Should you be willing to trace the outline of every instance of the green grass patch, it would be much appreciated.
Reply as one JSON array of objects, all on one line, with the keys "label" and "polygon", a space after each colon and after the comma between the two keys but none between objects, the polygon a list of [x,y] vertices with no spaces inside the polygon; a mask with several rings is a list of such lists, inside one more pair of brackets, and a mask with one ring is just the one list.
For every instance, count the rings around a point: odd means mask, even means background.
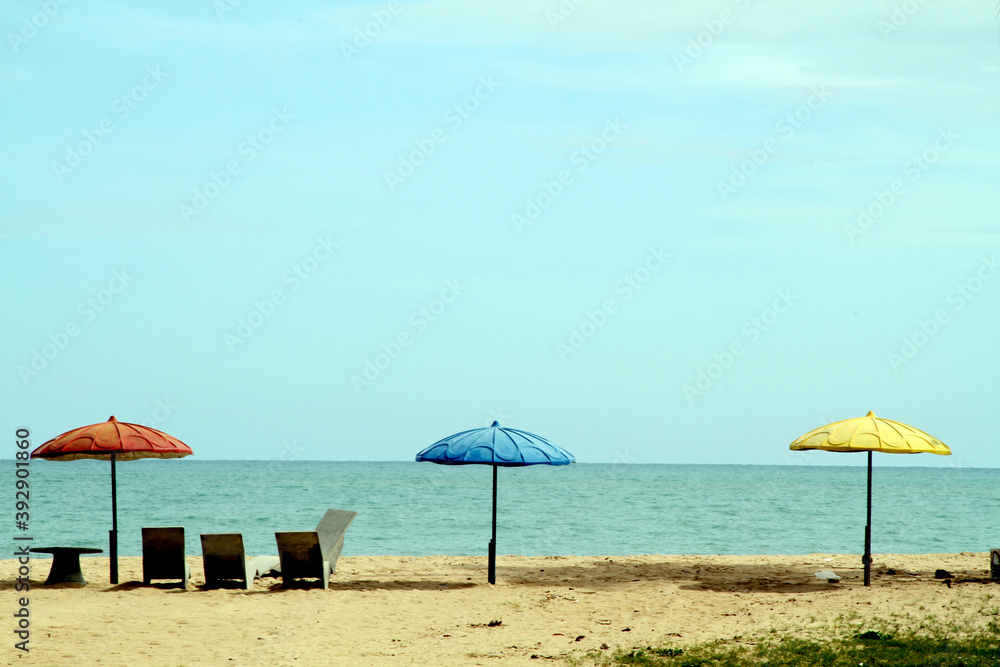
[{"label": "green grass patch", "polygon": [[751,645],[728,642],[713,642],[683,647],[662,647],[619,651],[612,656],[600,658],[598,663],[606,665],[639,665],[651,667],[860,667],[995,667],[1000,664],[1000,634],[996,625],[991,625],[987,630],[951,636],[938,632],[917,631],[897,629],[893,632],[871,630],[846,634],[828,639],[773,638]]}]

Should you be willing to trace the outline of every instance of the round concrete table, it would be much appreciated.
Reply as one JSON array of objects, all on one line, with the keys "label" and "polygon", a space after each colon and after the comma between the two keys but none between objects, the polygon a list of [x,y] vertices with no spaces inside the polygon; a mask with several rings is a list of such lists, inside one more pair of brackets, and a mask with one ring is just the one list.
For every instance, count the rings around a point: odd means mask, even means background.
[{"label": "round concrete table", "polygon": [[31,548],[29,552],[53,554],[53,559],[51,569],[45,584],[49,585],[61,583],[70,583],[85,586],[87,583],[83,576],[80,563],[80,554],[90,554],[103,553],[102,549],[79,547],[45,547],[43,548]]}]

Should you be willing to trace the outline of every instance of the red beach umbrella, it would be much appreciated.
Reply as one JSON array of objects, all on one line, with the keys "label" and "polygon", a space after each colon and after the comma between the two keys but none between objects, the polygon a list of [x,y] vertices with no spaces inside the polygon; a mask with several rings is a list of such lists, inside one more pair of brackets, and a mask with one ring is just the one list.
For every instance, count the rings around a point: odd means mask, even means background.
[{"label": "red beach umbrella", "polygon": [[117,541],[117,506],[115,462],[147,458],[177,458],[193,454],[191,448],[179,440],[156,429],[131,423],[119,422],[112,415],[108,421],[78,428],[67,432],[50,440],[33,451],[30,457],[62,461],[82,459],[93,459],[110,460],[111,466],[113,528],[109,531],[110,551],[110,576],[112,584],[118,584]]}]

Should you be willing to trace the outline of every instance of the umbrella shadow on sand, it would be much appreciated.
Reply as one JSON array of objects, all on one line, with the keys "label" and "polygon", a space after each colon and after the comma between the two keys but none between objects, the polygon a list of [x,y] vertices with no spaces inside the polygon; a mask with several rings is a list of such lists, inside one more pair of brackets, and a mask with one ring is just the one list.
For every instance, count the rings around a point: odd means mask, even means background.
[{"label": "umbrella shadow on sand", "polygon": [[408,580],[394,579],[392,580],[366,580],[340,581],[335,584],[332,580],[329,586],[330,590],[348,591],[355,590],[402,590],[413,591],[418,590],[429,591],[433,590],[437,591],[458,590],[473,588],[484,584],[469,581],[459,582],[450,582],[427,580]]},{"label": "umbrella shadow on sand", "polygon": [[[458,590],[475,587],[480,584],[465,581],[461,582],[448,582],[428,580],[400,580],[356,579],[335,581],[331,579],[328,589],[329,592],[363,591],[369,590],[437,591]],[[322,592],[321,588],[313,581],[296,582],[294,585],[284,586],[280,577],[273,580],[256,580],[253,589],[245,590],[239,584],[223,586],[218,586],[213,589],[231,590],[246,594],[278,594],[287,592],[308,590]],[[191,589],[198,592],[205,590],[203,584],[192,585]]]},{"label": "umbrella shadow on sand", "polygon": [[144,589],[158,589],[163,593],[189,593],[196,589],[193,587],[186,589],[180,587],[175,583],[170,583],[152,582],[149,584],[145,584],[141,581],[127,581],[107,588],[102,590],[102,592],[123,592]]},{"label": "umbrella shadow on sand", "polygon": [[[816,578],[816,572],[827,569],[828,564],[803,563],[797,564],[740,563],[722,565],[688,556],[682,561],[635,562],[624,556],[595,559],[584,564],[562,565],[557,561],[562,557],[549,557],[531,565],[510,565],[501,569],[508,584],[512,586],[565,586],[585,595],[645,584],[672,584],[683,590],[734,593],[766,593],[797,594],[863,587],[864,569],[860,565],[852,567],[839,564],[833,567],[841,579],[839,584]],[[878,563],[872,570],[873,577],[884,584],[899,587],[930,582],[944,583],[936,570],[895,570]],[[952,583],[997,585],[984,576],[984,570],[956,570],[950,571]]]},{"label": "umbrella shadow on sand", "polygon": [[597,592],[650,583],[673,584],[684,590],[699,590],[721,592],[753,592],[798,593],[839,589],[843,584],[834,584],[815,578],[816,566],[803,564],[798,566],[756,564],[721,565],[696,561],[674,562],[669,561],[636,563],[623,556],[619,559],[612,557],[593,560],[584,565],[564,565],[542,561],[536,566],[517,565],[504,567],[503,572],[510,585],[533,586],[569,586],[581,592]]}]

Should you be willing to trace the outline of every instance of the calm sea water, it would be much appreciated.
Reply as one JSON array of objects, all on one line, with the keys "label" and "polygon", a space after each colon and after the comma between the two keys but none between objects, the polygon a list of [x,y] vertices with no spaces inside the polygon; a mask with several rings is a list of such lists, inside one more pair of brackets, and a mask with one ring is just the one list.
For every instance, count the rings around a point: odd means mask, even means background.
[{"label": "calm sea water", "polygon": [[[499,475],[498,553],[532,555],[743,554],[861,553],[865,518],[865,467],[576,464],[562,467],[500,468]],[[274,531],[313,529],[327,507],[359,512],[346,537],[343,555],[485,555],[491,520],[491,468],[487,466],[447,466],[410,462],[250,462],[179,459],[131,461],[117,464],[120,555],[141,555],[140,527],[182,525],[187,529],[188,554],[199,554],[201,532],[242,532],[249,554],[276,553]],[[874,472],[873,552],[913,553],[979,551],[1000,546],[1000,469],[877,467]],[[31,465],[31,534],[36,546],[68,545],[106,547],[111,522],[109,463],[82,460],[70,462],[33,461]],[[13,497],[14,462],[1,461],[0,469]],[[7,524],[13,527],[13,502],[9,500]]]}]

